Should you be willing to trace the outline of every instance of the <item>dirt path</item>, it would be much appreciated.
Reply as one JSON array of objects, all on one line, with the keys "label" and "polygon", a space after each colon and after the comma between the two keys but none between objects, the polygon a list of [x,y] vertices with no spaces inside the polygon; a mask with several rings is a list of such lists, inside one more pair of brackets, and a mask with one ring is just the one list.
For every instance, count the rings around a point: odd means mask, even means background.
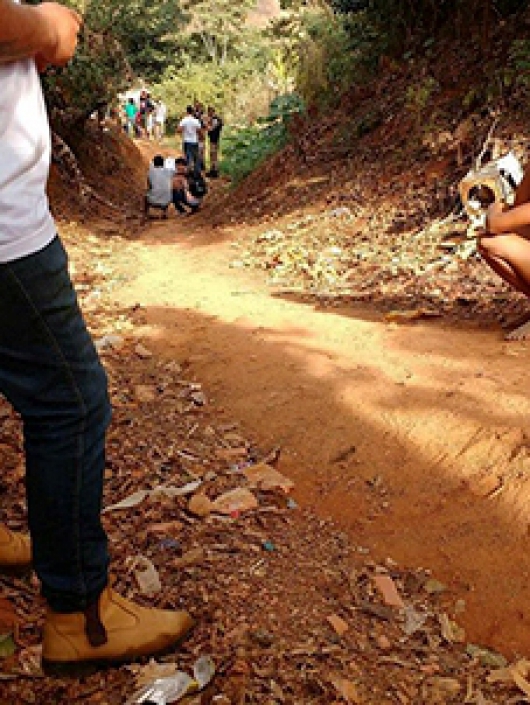
[{"label": "dirt path", "polygon": [[152,225],[147,237],[133,243],[134,257],[124,257],[122,265],[129,279],[114,292],[119,306],[134,307],[138,334],[160,353],[189,365],[211,400],[232,419],[239,419],[246,433],[263,447],[282,446],[280,469],[296,481],[296,500],[338,520],[359,547],[369,549],[374,558],[390,557],[401,565],[428,567],[466,607],[459,619],[466,629],[468,641],[492,646],[508,654],[530,654],[530,623],[526,607],[530,576],[530,481],[530,445],[524,432],[530,408],[527,388],[528,345],[503,343],[499,330],[468,330],[448,327],[438,320],[404,326],[386,323],[381,316],[359,308],[324,309],[274,296],[259,274],[229,267],[235,253],[230,242],[244,233],[205,232],[188,220]]}]

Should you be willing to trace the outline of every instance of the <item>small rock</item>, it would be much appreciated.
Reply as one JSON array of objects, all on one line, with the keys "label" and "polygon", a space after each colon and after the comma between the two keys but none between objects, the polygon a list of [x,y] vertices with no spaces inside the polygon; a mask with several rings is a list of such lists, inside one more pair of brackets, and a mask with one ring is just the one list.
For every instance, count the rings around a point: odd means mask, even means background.
[{"label": "small rock", "polygon": [[208,516],[212,511],[212,503],[210,499],[205,495],[200,493],[192,496],[188,504],[188,510],[192,515],[197,516],[202,518]]},{"label": "small rock", "polygon": [[384,635],[379,635],[376,639],[376,643],[379,649],[386,651],[390,650],[392,647],[392,642]]}]

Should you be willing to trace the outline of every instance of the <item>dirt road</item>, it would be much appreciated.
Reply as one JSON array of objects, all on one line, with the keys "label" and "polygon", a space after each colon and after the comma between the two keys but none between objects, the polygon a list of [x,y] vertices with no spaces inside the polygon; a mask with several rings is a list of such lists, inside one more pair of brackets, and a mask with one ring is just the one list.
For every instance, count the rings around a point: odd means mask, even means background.
[{"label": "dirt road", "polygon": [[280,469],[296,482],[296,500],[338,520],[357,545],[377,559],[390,557],[402,565],[429,567],[464,609],[457,619],[466,629],[468,641],[493,646],[508,655],[530,653],[530,619],[526,610],[530,577],[530,445],[525,432],[530,406],[527,384],[528,343],[504,343],[500,331],[450,327],[439,319],[404,326],[386,322],[382,315],[359,308],[322,308],[273,295],[260,273],[229,267],[235,252],[230,242],[247,234],[234,228],[230,233],[202,231],[187,219],[152,225],[147,236],[130,244],[135,256],[122,258],[128,280],[114,291],[117,304],[136,308],[136,333],[160,353],[187,365],[202,383],[211,403],[236,420],[261,447],[281,446]]}]

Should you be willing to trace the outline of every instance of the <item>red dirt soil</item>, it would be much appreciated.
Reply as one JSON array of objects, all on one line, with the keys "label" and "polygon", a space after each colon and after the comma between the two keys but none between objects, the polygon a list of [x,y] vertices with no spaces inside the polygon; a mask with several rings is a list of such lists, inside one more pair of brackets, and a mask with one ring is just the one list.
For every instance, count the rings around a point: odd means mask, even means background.
[{"label": "red dirt soil", "polygon": [[498,327],[478,330],[438,320],[408,325],[389,324],[380,313],[357,304],[329,309],[272,295],[261,274],[229,267],[234,257],[233,242],[254,238],[258,229],[243,225],[213,229],[206,208],[199,220],[183,218],[152,224],[134,243],[134,258],[123,256],[125,283],[114,290],[117,306],[136,307],[137,332],[161,356],[188,363],[212,402],[237,421],[262,447],[282,446],[279,469],[296,481],[295,499],[324,516],[334,517],[358,546],[368,547],[376,560],[390,557],[402,565],[429,567],[466,606],[460,619],[469,641],[494,647],[509,655],[530,653],[530,627],[526,608],[530,574],[530,512],[530,446],[525,433],[530,403],[523,381],[527,378],[528,343],[505,343]]}]

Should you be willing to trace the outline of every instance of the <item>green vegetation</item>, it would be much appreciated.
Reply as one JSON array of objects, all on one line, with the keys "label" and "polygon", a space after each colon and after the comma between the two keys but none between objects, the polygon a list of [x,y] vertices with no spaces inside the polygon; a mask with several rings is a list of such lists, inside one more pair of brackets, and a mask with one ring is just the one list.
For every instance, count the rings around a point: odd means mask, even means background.
[{"label": "green vegetation", "polygon": [[237,183],[251,172],[269,156],[283,147],[287,141],[289,123],[293,116],[303,112],[304,108],[303,101],[296,93],[278,97],[271,104],[269,114],[252,125],[247,127],[232,128],[226,131],[223,141],[223,156],[221,167],[223,172],[231,177],[233,184]]},{"label": "green vegetation", "polygon": [[[306,106],[314,111],[334,109],[346,95],[369,83],[380,70],[407,70],[411,79],[402,99],[414,116],[419,131],[444,80],[431,70],[438,54],[438,45],[444,37],[465,36],[474,50],[484,51],[484,72],[462,96],[459,107],[467,112],[510,97],[525,100],[529,89],[530,42],[523,38],[512,39],[503,67],[488,71],[489,34],[497,22],[523,10],[521,0],[448,0],[424,3],[394,0],[282,0],[282,13],[265,29],[248,22],[249,12],[256,8],[256,0],[234,3],[229,0],[161,0],[154,4],[145,0],[64,0],[84,14],[85,25],[78,52],[68,69],[49,74],[44,81],[54,129],[71,142],[90,114],[101,105],[111,105],[126,87],[148,84],[151,94],[168,104],[170,132],[188,104],[197,100],[205,105],[214,105],[226,123],[222,141],[223,169],[237,182],[289,139],[288,123],[293,110],[303,112]],[[364,111],[367,117],[352,116],[352,136],[359,136],[377,126],[386,116]]]}]

